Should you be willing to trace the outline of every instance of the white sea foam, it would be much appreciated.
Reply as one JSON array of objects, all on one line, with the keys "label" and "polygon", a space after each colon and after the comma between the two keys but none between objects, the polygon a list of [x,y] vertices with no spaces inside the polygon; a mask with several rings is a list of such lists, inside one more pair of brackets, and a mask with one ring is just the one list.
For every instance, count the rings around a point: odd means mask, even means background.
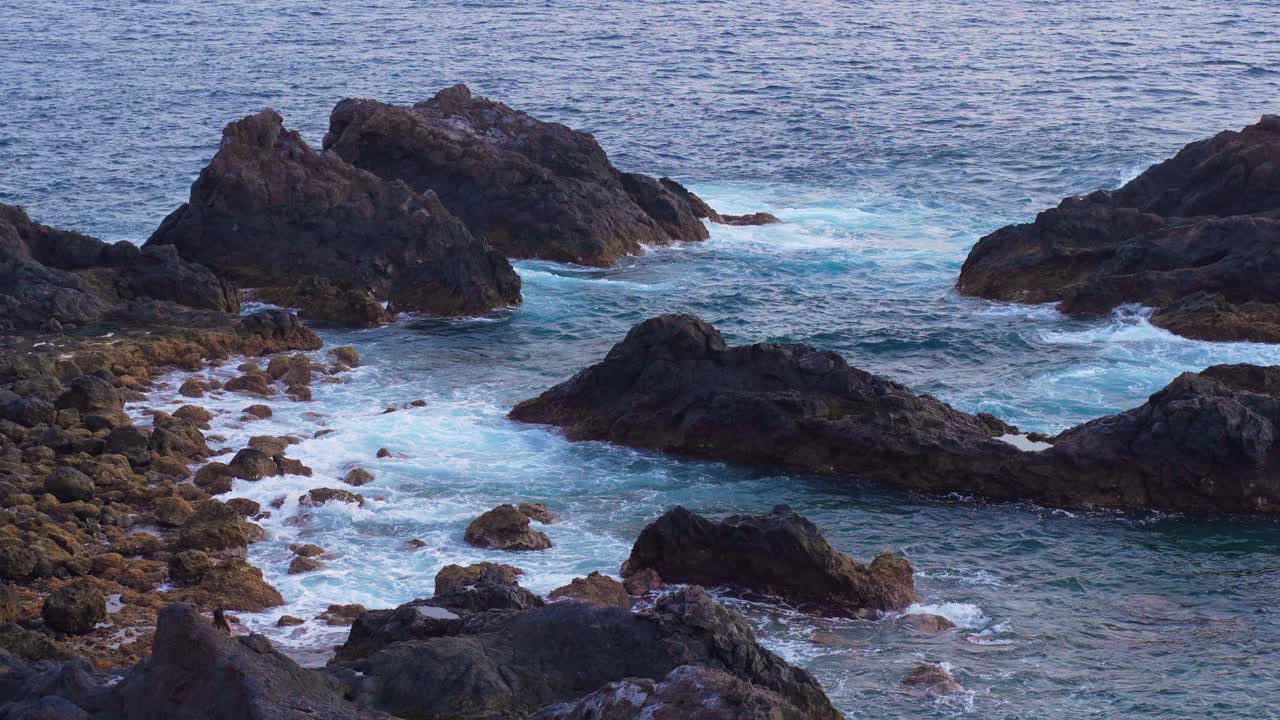
[{"label": "white sea foam", "polygon": [[931,614],[945,617],[962,630],[976,630],[985,628],[990,624],[991,620],[979,606],[966,603],[945,602],[938,604],[911,604],[903,614]]}]

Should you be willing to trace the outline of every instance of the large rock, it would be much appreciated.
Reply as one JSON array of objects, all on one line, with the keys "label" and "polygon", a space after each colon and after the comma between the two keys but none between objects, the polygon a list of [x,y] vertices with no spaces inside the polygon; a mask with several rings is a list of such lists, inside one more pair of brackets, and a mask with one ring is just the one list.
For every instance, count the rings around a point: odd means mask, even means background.
[{"label": "large rock", "polygon": [[1003,433],[1004,426],[956,410],[932,397],[915,394],[904,386],[849,366],[839,355],[805,346],[767,343],[729,348],[714,327],[690,315],[666,315],[641,322],[601,361],[533,399],[518,403],[509,415],[515,420],[561,426],[573,440],[607,440],[628,445],[734,462],[775,465],[822,473],[853,476],[921,489],[988,491],[998,496],[1005,481],[1001,463],[1020,454],[1016,448],[991,437]]},{"label": "large rock", "polygon": [[641,532],[623,569],[625,577],[650,568],[668,582],[731,587],[775,595],[801,606],[838,614],[869,616],[878,611],[901,611],[918,599],[915,593],[912,567],[905,559],[884,552],[867,567],[829,546],[815,525],[786,506],[778,506],[770,513],[759,515],[732,515],[717,523],[678,506],[651,523]]},{"label": "large rock", "polygon": [[464,541],[471,545],[483,548],[518,551],[539,550],[550,548],[552,544],[550,538],[544,533],[530,528],[530,517],[511,504],[504,504],[482,514],[470,523],[464,533]]},{"label": "large rock", "polygon": [[979,240],[964,263],[957,286],[962,293],[1000,300],[1030,303],[1057,302],[1060,310],[1072,316],[1096,315],[1128,302],[1157,308],[1150,321],[1180,334],[1199,339],[1280,342],[1280,289],[1273,280],[1280,266],[1280,116],[1269,115],[1240,132],[1227,132],[1186,146],[1174,157],[1154,166],[1118,190],[1065,199],[1058,207],[1042,211],[1032,223],[1007,226]]},{"label": "large rock", "polygon": [[97,623],[105,619],[107,614],[105,600],[101,592],[88,582],[80,581],[65,586],[53,592],[46,598],[42,607],[41,616],[47,625],[63,633],[81,634],[91,631]]},{"label": "large rock", "polygon": [[1050,503],[1069,498],[1074,505],[1149,508],[1179,511],[1280,512],[1280,367],[1236,366],[1212,366],[1199,374],[1183,373],[1138,408],[1085,423],[1058,434],[1051,449],[1024,456],[1023,472],[1044,487]]},{"label": "large rock", "polygon": [[809,716],[779,694],[743,680],[723,671],[695,665],[685,665],[675,669],[663,679],[633,678],[610,683],[603,688],[576,701],[549,706],[532,716],[532,720],[809,720]]},{"label": "large rock", "polygon": [[156,303],[165,303],[201,310],[231,313],[239,310],[239,300],[235,289],[219,280],[207,268],[182,260],[169,249],[142,250],[126,241],[110,245],[95,238],[34,223],[21,208],[0,203],[0,328],[23,330],[47,329],[52,324],[87,324],[109,319],[141,319],[157,313]]},{"label": "large rock", "polygon": [[723,461],[769,465],[876,482],[913,490],[1031,500],[1054,506],[1237,512],[1280,511],[1280,466],[1275,458],[1276,415],[1275,370],[1209,370],[1203,376],[1183,375],[1137,409],[1095,420],[1060,434],[1049,449],[1024,451],[998,438],[1016,430],[988,415],[969,415],[890,381],[848,366],[840,356],[801,345],[761,344],[728,348],[715,328],[691,316],[663,316],[640,323],[602,361],[512,410],[512,419],[561,426],[572,440],[604,440]]},{"label": "large rock", "polygon": [[389,180],[402,180],[419,192],[434,191],[455,216],[509,257],[537,258],[599,266],[611,265],[624,255],[638,254],[646,244],[665,245],[677,240],[704,240],[709,234],[699,218],[708,216],[705,203],[695,206],[688,197],[649,177],[617,171],[593,137],[560,124],[541,121],[500,103],[473,96],[465,85],[455,85],[410,108],[366,100],[342,100],[333,111],[323,146],[355,165]]},{"label": "large rock", "polygon": [[[246,286],[267,287],[304,282],[314,277],[354,288],[367,288],[384,299],[402,271],[432,284],[436,291],[397,302],[400,309],[449,315],[475,314],[519,302],[519,278],[504,258],[476,239],[431,193],[418,194],[400,182],[386,182],[332,154],[312,151],[297,133],[285,129],[280,115],[269,109],[226,126],[218,153],[192,186],[190,202],[169,215],[148,241],[146,246],[175,245],[184,258],[198,260]],[[326,318],[338,319],[346,310]]]},{"label": "large rock", "polygon": [[611,683],[629,678],[663,679],[680,666],[694,664],[723,672],[778,695],[808,718],[824,720],[840,718],[814,679],[760,646],[746,622],[734,612],[714,603],[701,588],[689,587],[661,597],[652,610],[637,614],[617,608],[602,608],[580,603],[561,603],[514,613],[484,614],[467,623],[460,634],[399,642],[345,666],[356,702],[408,718],[444,717],[462,719],[524,716],[554,703],[570,702]]},{"label": "large rock", "polygon": [[107,716],[130,720],[156,720],[181,717],[193,720],[347,720],[383,718],[381,713],[359,709],[343,698],[332,681],[319,672],[304,669],[279,652],[261,634],[232,638],[217,629],[191,606],[179,604],[167,607],[159,614],[151,656],[142,662],[116,686],[105,703]]}]

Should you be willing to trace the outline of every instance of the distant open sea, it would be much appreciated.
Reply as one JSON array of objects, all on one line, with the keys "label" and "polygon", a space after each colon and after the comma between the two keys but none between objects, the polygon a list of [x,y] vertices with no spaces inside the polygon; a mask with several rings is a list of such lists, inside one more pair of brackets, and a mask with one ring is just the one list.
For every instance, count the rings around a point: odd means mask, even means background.
[{"label": "distant open sea", "polygon": [[[863,560],[890,548],[912,560],[925,609],[954,619],[961,631],[926,637],[907,634],[891,621],[821,620],[776,605],[740,603],[769,647],[814,673],[849,718],[1280,718],[1280,521],[1064,511],[1025,505],[913,496],[800,475],[682,460],[598,443],[569,444],[554,431],[505,421],[508,408],[600,358],[634,323],[661,312],[692,312],[717,325],[731,342],[796,341],[838,351],[855,364],[972,411],[989,411],[1027,430],[1052,431],[1137,405],[1179,373],[1222,362],[1280,363],[1280,345],[1196,343],[1153,328],[1138,307],[1090,322],[1067,320],[1048,307],[1009,306],[957,296],[952,284],[975,239],[1073,194],[1118,185],[1188,142],[1280,112],[1280,8],[1271,1],[709,2],[304,2],[0,0],[0,201],[25,206],[36,221],[139,244],[176,205],[214,152],[223,124],[269,105],[318,147],[334,103],[352,95],[409,104],[455,82],[538,116],[592,132],[621,168],[680,178],[723,212],[771,211],[785,223],[751,228],[711,226],[711,240],[652,251],[608,270],[521,261],[525,303],[513,312],[461,322],[406,317],[381,330],[321,332],[329,345],[354,344],[366,362],[344,385],[317,385],[314,403],[279,403],[274,419],[242,428],[230,412],[214,424],[233,446],[253,435],[337,431],[291,449],[316,475],[237,484],[231,494],[261,501],[333,484],[353,462],[376,470],[365,508],[326,505],[298,524],[293,499],[265,523],[271,537],[249,551],[289,604],[243,620],[305,660],[318,661],[346,632],[314,623],[277,630],[279,614],[313,617],[330,602],[386,607],[430,594],[434,572],[447,563],[510,558],[462,544],[464,524],[499,501],[544,501],[565,520],[547,529],[555,548],[519,556],[526,586],[542,593],[595,569],[615,574],[642,526],[675,503],[709,513],[761,511],[786,502],[815,521],[837,547]],[[906,695],[898,681],[922,661],[945,663],[969,692],[942,700]],[[287,576],[292,542],[316,542],[336,555],[322,571]],[[387,405],[420,398],[427,407],[381,416]],[[150,404],[170,410],[180,404],[175,373],[170,394]],[[374,461],[379,446],[407,456]],[[423,551],[404,550],[410,537],[427,541]]]}]

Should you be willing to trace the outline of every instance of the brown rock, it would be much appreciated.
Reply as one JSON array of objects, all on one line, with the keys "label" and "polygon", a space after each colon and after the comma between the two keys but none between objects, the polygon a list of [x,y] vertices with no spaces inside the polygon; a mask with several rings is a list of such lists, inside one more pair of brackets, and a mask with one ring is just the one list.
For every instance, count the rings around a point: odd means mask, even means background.
[{"label": "brown rock", "polygon": [[434,594],[438,597],[463,589],[467,586],[477,584],[486,572],[496,573],[495,577],[501,582],[514,585],[523,573],[522,569],[506,564],[483,562],[465,566],[455,564],[447,565],[438,572],[435,578]]},{"label": "brown rock", "polygon": [[324,566],[323,562],[312,557],[295,556],[291,561],[288,570],[288,574],[292,575],[306,573],[320,568]]},{"label": "brown rock", "polygon": [[359,604],[336,605],[331,603],[326,610],[319,615],[317,619],[331,626],[349,626],[362,614],[366,612],[366,608]]},{"label": "brown rock", "polygon": [[336,360],[350,368],[354,368],[360,366],[360,359],[358,354],[354,348],[350,346],[343,346],[332,349],[331,353]]},{"label": "brown rock", "polygon": [[602,607],[616,607],[629,609],[631,605],[631,598],[624,586],[614,579],[593,571],[585,578],[575,578],[567,585],[554,590],[547,596],[552,600],[565,600],[582,602]]},{"label": "brown rock", "polygon": [[551,524],[557,521],[556,516],[547,510],[546,505],[541,503],[521,503],[516,507],[520,512],[528,517],[532,520],[544,524]]},{"label": "brown rock", "polygon": [[301,625],[307,622],[303,619],[295,616],[287,615],[283,615],[278,619],[276,623],[278,627],[288,627]]},{"label": "brown rock", "polygon": [[635,596],[645,595],[662,587],[664,583],[658,573],[650,568],[643,568],[632,573],[624,579],[623,584],[628,594]]},{"label": "brown rock", "polygon": [[330,488],[316,488],[299,497],[299,504],[306,507],[315,507],[331,501],[350,503],[363,506],[364,502],[363,496],[346,490]]},{"label": "brown rock", "polygon": [[247,407],[243,409],[242,413],[253,418],[264,419],[272,418],[272,410],[268,405],[256,404]]},{"label": "brown rock", "polygon": [[361,468],[352,468],[343,478],[343,482],[349,485],[358,487],[366,484],[370,482],[374,479],[374,475],[368,471]]},{"label": "brown rock", "polygon": [[473,546],[493,549],[526,551],[546,549],[552,546],[550,538],[544,533],[530,529],[530,519],[513,505],[505,504],[484,513],[469,524],[464,534],[464,541]]},{"label": "brown rock", "polygon": [[937,634],[956,627],[954,623],[945,617],[936,614],[920,613],[914,613],[903,616],[900,621],[902,625],[917,632],[929,634]]},{"label": "brown rock", "polygon": [[962,694],[965,690],[946,669],[941,666],[932,664],[923,664],[916,667],[911,674],[902,680],[902,685],[913,690],[938,695]]},{"label": "brown rock", "polygon": [[195,511],[191,504],[178,497],[165,497],[157,500],[153,506],[153,516],[160,525],[168,527],[180,527],[193,515]]}]

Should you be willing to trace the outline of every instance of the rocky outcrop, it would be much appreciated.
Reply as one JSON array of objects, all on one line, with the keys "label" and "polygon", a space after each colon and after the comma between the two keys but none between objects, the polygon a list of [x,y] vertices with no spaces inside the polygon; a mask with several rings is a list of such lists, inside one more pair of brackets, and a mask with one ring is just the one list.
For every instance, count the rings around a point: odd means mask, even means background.
[{"label": "rocky outcrop", "polygon": [[470,523],[464,533],[464,542],[477,547],[504,550],[520,551],[539,550],[550,548],[552,544],[550,539],[545,533],[530,528],[530,516],[509,504],[504,504],[482,514]]},{"label": "rocky outcrop", "polygon": [[739,615],[713,602],[701,588],[690,587],[662,596],[652,610],[636,614],[617,608],[601,608],[582,603],[559,603],[520,612],[476,615],[459,634],[397,642],[358,661],[334,666],[344,673],[356,702],[404,717],[484,718],[524,716],[552,704],[570,702],[612,683],[634,677],[660,681],[681,666],[693,664],[719,671],[779,696],[810,719],[833,720],[840,717],[813,678],[758,645],[750,628]]},{"label": "rocky outcrop", "polygon": [[975,485],[1001,482],[1001,461],[1018,455],[1016,448],[991,438],[1005,429],[890,381],[849,366],[839,355],[805,346],[767,343],[729,348],[714,327],[690,315],[665,315],[640,323],[598,363],[531,400],[518,403],[509,415],[517,421],[560,425],[572,440],[601,440],[733,462],[775,465],[830,474],[848,475],[921,489],[977,490]]},{"label": "rocky outcrop", "polygon": [[571,439],[602,440],[732,462],[765,464],[877,482],[911,490],[1031,500],[1057,506],[1217,512],[1280,512],[1280,464],[1275,446],[1277,396],[1271,370],[1214,369],[1181,376],[1139,408],[1089,422],[1058,435],[1049,449],[1027,452],[997,438],[1016,430],[990,416],[964,414],[931,397],[915,394],[903,386],[848,366],[840,356],[801,345],[761,344],[729,348],[712,326],[690,316],[663,316],[640,323],[602,361],[511,411],[512,419],[561,426]]},{"label": "rocky outcrop", "polygon": [[1096,315],[1130,302],[1155,308],[1151,323],[1196,339],[1280,342],[1280,292],[1273,280],[1280,267],[1280,161],[1280,116],[1271,115],[1239,132],[1227,132],[1186,146],[1174,157],[1152,167],[1120,189],[1067,198],[1057,207],[1042,211],[1032,223],[1004,227],[978,241],[964,264],[957,284],[961,293],[1000,300],[1030,303],[1056,302],[1060,310],[1072,316]]},{"label": "rocky outcrop", "polygon": [[661,680],[633,678],[611,683],[577,701],[550,706],[532,716],[532,720],[806,720],[810,717],[777,693],[738,678],[726,672],[701,666],[687,665],[675,669]]},{"label": "rocky outcrop", "polygon": [[123,720],[180,717],[196,720],[226,720],[234,717],[249,720],[346,720],[386,718],[381,713],[358,709],[340,695],[335,684],[323,674],[302,668],[272,647],[264,637],[257,635],[232,638],[216,629],[189,605],[173,605],[160,612],[151,656],[125,677],[104,702],[106,714]]},{"label": "rocky outcrop", "polygon": [[296,308],[304,318],[313,321],[351,327],[373,327],[385,324],[391,320],[391,314],[377,298],[374,292],[366,287],[355,287],[348,283],[336,283],[324,277],[310,276],[292,286],[282,287],[259,288],[254,292],[260,300],[284,307]]},{"label": "rocky outcrop", "polygon": [[[282,282],[295,286],[288,294],[323,320],[358,320],[360,325],[381,319],[368,303],[349,295],[367,288],[381,299],[389,298],[398,309],[446,315],[477,314],[519,302],[519,278],[504,258],[476,239],[431,193],[416,193],[400,181],[385,182],[373,174],[357,169],[331,153],[316,153],[296,133],[285,129],[280,114],[267,110],[227,125],[217,154],[192,186],[190,202],[169,215],[148,241],[147,247],[175,245],[183,257],[207,264],[223,275],[249,287],[278,287]],[[402,273],[433,289],[409,294],[392,292]]]},{"label": "rocky outcrop", "polygon": [[334,108],[323,146],[353,164],[389,180],[402,180],[418,192],[434,191],[445,205],[473,231],[509,257],[536,258],[598,266],[612,265],[622,256],[641,253],[643,245],[665,245],[677,240],[703,240],[709,235],[700,218],[719,219],[706,204],[681,187],[676,193],[667,182],[615,169],[593,137],[560,124],[543,122],[505,105],[472,95],[465,85],[455,85],[410,108],[366,100],[345,99]]},{"label": "rocky outcrop", "polygon": [[883,553],[867,567],[829,546],[815,525],[784,505],[762,515],[732,515],[717,523],[678,506],[648,525],[641,533],[622,569],[625,577],[647,569],[655,571],[668,582],[730,587],[778,596],[798,606],[843,615],[870,616],[877,611],[903,610],[918,599],[915,593],[912,567],[908,561],[891,553]]},{"label": "rocky outcrop", "polygon": [[193,310],[220,313],[236,313],[240,305],[235,288],[225,284],[204,267],[181,259],[169,248],[141,249],[124,241],[112,245],[80,233],[56,229],[33,222],[21,208],[0,203],[0,331],[57,331],[67,326],[80,326],[106,321],[147,323],[158,317],[176,316]]}]

